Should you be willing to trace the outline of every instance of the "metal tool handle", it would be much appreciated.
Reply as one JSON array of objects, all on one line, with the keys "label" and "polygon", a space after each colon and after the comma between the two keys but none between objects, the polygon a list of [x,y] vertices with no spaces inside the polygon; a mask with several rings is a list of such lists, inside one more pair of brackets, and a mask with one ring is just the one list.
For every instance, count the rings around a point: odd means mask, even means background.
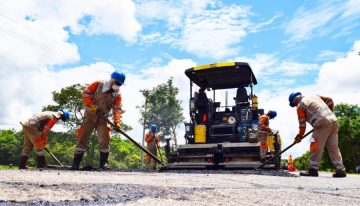
[{"label": "metal tool handle", "polygon": [[161,161],[163,162],[162,154],[161,153],[160,148],[156,142],[154,137],[154,139],[153,140],[156,145],[157,148],[160,156]]},{"label": "metal tool handle", "polygon": [[153,154],[145,148],[138,143],[128,135],[122,130],[118,127],[112,122],[108,119],[106,117],[106,121],[111,125],[112,125],[115,130],[123,135],[133,143],[139,148],[154,159],[156,161],[162,165],[164,165],[164,163],[160,160]]},{"label": "metal tool handle", "polygon": [[[293,142],[293,143],[279,153],[274,156],[266,161],[264,163],[254,169],[258,169],[261,168],[267,164],[274,159],[278,157],[289,149],[296,144],[297,144],[297,142]],[[303,136],[300,141],[313,132],[313,130],[310,131]]]},{"label": "metal tool handle", "polygon": [[45,147],[44,149],[48,152],[48,153],[60,166],[64,167],[64,166],[56,157],[49,149]]}]

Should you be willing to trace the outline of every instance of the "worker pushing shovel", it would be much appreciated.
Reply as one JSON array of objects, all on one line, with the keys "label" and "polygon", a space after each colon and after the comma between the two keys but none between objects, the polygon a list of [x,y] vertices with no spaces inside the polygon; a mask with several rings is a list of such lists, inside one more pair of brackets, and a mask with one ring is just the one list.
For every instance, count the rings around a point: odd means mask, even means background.
[{"label": "worker pushing shovel", "polygon": [[101,115],[108,115],[111,109],[113,112],[114,122],[117,127],[120,127],[121,113],[121,103],[122,99],[120,91],[120,86],[124,84],[126,75],[119,71],[115,71],[111,74],[111,78],[107,81],[96,81],[85,88],[82,92],[83,101],[86,107],[83,120],[79,134],[78,143],[76,147],[72,166],[72,170],[78,170],[88,143],[90,136],[94,129],[97,130],[100,152],[100,162],[99,167],[103,170],[109,170],[108,161],[110,147],[110,130],[105,119]]},{"label": "worker pushing shovel", "polygon": [[[145,140],[147,143],[147,149],[155,156],[157,156],[157,153],[159,149],[159,139],[157,133],[157,127],[155,124],[151,124],[149,132],[146,135]],[[156,161],[152,160],[148,153],[146,156],[146,167],[149,169],[156,169],[157,163]],[[160,155],[161,159],[162,159],[161,153]]]},{"label": "worker pushing shovel", "polygon": [[301,140],[309,135],[314,131],[312,130],[310,131],[301,137],[301,139],[299,139],[295,140],[292,144],[287,147],[279,153],[275,155],[271,158],[266,161],[262,164],[256,168],[254,169],[257,170],[264,167],[267,164],[273,160],[278,157],[292,147],[296,144],[300,142]]},{"label": "worker pushing shovel", "polygon": [[306,128],[306,121],[313,127],[313,134],[311,139],[310,150],[311,154],[310,155],[309,168],[307,172],[301,172],[300,176],[318,176],[318,172],[323,151],[325,146],[329,154],[331,160],[336,169],[336,173],[332,176],[336,178],[342,177],[346,177],[345,167],[344,167],[341,154],[338,145],[338,132],[339,128],[336,117],[333,112],[334,104],[332,98],[321,96],[304,96],[299,92],[289,94],[289,103],[291,107],[296,107],[298,116],[299,126],[299,131],[295,139],[296,143],[302,141]]}]

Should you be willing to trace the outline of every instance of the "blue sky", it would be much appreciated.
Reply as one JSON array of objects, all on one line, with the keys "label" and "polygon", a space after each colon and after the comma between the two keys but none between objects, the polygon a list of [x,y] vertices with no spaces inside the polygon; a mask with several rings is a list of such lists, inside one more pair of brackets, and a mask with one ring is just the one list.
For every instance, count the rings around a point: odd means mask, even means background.
[{"label": "blue sky", "polygon": [[[344,1],[238,1],[192,0],[183,1],[141,0],[76,1],[66,0],[51,1],[39,0],[15,1],[0,2],[0,86],[7,89],[1,91],[0,128],[19,128],[19,119],[26,118],[41,110],[42,106],[52,103],[51,92],[76,83],[86,84],[99,79],[108,79],[110,73],[115,69],[120,69],[127,74],[126,86],[122,88],[125,112],[123,120],[135,128],[131,133],[136,139],[141,140],[142,128],[138,122],[139,116],[136,106],[144,101],[138,90],[153,87],[173,76],[176,87],[180,88],[179,99],[183,101],[184,114],[187,118],[188,81],[184,74],[184,70],[196,65],[227,61],[244,61],[249,63],[253,69],[258,81],[255,91],[259,98],[260,108],[277,110],[279,115],[272,123],[272,127],[280,130],[284,137],[284,145],[289,144],[297,131],[297,123],[295,111],[287,105],[287,97],[291,91],[301,91],[307,95],[321,94],[333,97],[336,103],[340,102],[360,104],[360,59],[360,0]],[[292,154],[299,155],[307,149],[307,143],[302,143]],[[183,128],[179,128],[179,136],[182,137]]]}]

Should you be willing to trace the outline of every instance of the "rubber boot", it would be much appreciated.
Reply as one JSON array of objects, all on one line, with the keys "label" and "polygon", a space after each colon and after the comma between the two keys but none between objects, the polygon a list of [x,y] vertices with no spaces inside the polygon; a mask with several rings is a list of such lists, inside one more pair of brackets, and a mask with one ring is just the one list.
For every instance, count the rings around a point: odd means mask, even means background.
[{"label": "rubber boot", "polygon": [[19,167],[19,169],[28,169],[26,165],[28,160],[28,156],[21,156]]},{"label": "rubber boot", "polygon": [[318,177],[319,173],[318,175],[318,171],[312,168],[311,168],[306,172],[300,172],[300,176],[307,176]]},{"label": "rubber boot", "polygon": [[110,170],[110,167],[108,165],[108,159],[109,153],[100,152],[100,169],[106,170]]},{"label": "rubber boot", "polygon": [[341,178],[346,177],[346,172],[343,170],[336,170],[336,174],[335,172],[332,176],[335,178]]},{"label": "rubber boot", "polygon": [[73,163],[71,169],[72,170],[79,170],[80,166],[80,164],[82,160],[84,154],[82,151],[81,153],[75,154],[74,155]]},{"label": "rubber boot", "polygon": [[37,168],[41,169],[46,167],[46,163],[45,156],[37,156]]}]

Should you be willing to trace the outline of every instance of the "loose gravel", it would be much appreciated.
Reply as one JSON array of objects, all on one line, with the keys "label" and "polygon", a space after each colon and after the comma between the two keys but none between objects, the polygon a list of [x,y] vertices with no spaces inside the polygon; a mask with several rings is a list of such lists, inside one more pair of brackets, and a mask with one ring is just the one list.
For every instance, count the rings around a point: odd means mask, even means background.
[{"label": "loose gravel", "polygon": [[11,170],[0,170],[0,205],[137,205],[173,205],[271,205],[360,205],[360,175],[349,175],[345,178],[335,179],[328,173],[321,173],[319,177],[300,177],[295,173],[289,173],[285,171],[224,171],[220,170],[212,171],[203,171],[195,170],[156,172],[126,171],[98,172],[51,170],[29,170],[25,171]]}]

